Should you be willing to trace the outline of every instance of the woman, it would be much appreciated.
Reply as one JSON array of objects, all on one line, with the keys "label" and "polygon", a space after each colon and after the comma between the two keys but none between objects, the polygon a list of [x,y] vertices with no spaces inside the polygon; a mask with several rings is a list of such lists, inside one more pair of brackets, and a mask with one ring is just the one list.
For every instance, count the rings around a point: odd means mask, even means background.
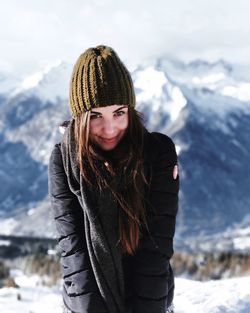
[{"label": "woman", "polygon": [[70,83],[70,107],[73,118],[67,124],[61,143],[55,145],[50,158],[49,169],[49,191],[61,252],[61,267],[63,279],[63,298],[66,312],[93,313],[158,313],[173,312],[174,278],[169,261],[173,254],[173,241],[178,203],[179,177],[177,171],[177,158],[174,144],[168,136],[158,133],[149,133],[142,124],[139,113],[135,109],[135,93],[130,74],[113,49],[102,45],[87,50],[79,57],[74,67]]}]

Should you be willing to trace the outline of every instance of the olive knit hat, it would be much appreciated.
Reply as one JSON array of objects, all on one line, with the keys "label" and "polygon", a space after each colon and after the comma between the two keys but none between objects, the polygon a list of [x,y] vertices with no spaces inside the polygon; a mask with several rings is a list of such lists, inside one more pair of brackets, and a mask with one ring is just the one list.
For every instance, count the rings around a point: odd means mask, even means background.
[{"label": "olive knit hat", "polygon": [[123,104],[135,107],[135,94],[132,80],[129,72],[116,53],[112,48],[102,45],[100,45],[95,48],[90,48],[80,55],[74,66],[70,83],[70,108],[73,117],[76,117],[79,113],[88,111],[93,108],[117,104],[119,105]]}]

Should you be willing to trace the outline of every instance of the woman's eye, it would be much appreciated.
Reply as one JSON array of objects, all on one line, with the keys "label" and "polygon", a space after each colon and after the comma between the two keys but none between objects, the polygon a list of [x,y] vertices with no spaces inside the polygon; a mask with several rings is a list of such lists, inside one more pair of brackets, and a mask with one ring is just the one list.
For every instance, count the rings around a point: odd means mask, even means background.
[{"label": "woman's eye", "polygon": [[122,116],[121,115],[125,114],[125,111],[120,111],[116,112],[117,117],[118,116]]},{"label": "woman's eye", "polygon": [[98,118],[102,117],[101,116],[101,115],[94,114],[96,115],[91,115],[90,118],[92,120]]}]

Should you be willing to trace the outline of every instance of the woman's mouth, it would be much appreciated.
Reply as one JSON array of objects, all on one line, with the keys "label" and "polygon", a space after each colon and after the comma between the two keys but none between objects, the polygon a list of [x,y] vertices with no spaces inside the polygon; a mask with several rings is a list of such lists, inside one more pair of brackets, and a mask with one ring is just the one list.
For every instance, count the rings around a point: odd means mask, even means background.
[{"label": "woman's mouth", "polygon": [[102,142],[104,143],[111,144],[115,142],[117,138],[118,137],[108,138],[103,138],[101,137]]}]

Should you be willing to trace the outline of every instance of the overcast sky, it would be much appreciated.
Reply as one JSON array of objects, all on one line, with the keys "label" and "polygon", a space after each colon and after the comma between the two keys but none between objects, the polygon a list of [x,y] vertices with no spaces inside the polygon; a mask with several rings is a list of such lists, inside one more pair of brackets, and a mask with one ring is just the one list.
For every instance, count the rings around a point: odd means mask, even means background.
[{"label": "overcast sky", "polygon": [[113,47],[130,69],[141,61],[153,59],[162,56],[172,56],[185,61],[189,61],[197,58],[212,61],[220,58],[237,63],[250,63],[250,0],[242,0],[128,0],[124,1],[116,0],[70,0],[10,0],[1,2],[0,21],[0,35],[1,45],[0,72],[13,73],[19,76],[29,75],[61,60],[74,63],[79,54],[90,46],[95,46],[102,43]]}]

